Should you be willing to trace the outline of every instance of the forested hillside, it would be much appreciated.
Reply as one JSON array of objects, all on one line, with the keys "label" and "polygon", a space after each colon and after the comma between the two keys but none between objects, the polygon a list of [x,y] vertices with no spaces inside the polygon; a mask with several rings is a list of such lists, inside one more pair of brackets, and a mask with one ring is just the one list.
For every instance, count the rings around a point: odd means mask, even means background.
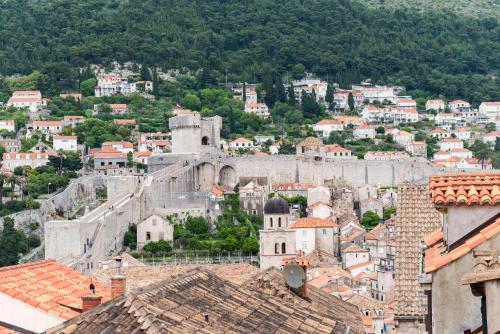
[{"label": "forested hillside", "polygon": [[477,17],[493,17],[500,18],[500,1],[496,0],[363,0],[363,3],[371,5],[369,6],[390,8],[394,9],[409,8],[421,11],[433,11],[439,9],[449,10],[460,15],[463,15]]},{"label": "forested hillside", "polygon": [[130,61],[166,69],[176,68],[203,69],[205,77],[211,81],[222,80],[227,73],[229,80],[259,80],[263,71],[276,71],[283,74],[297,64],[304,64],[306,69],[343,84],[358,82],[362,79],[371,78],[376,82],[387,82],[446,96],[467,98],[473,101],[500,99],[500,82],[493,77],[499,73],[500,51],[500,27],[495,19],[475,19],[438,11],[421,14],[413,10],[388,11],[381,9],[371,9],[362,4],[343,0],[195,0],[191,1],[175,0],[2,0],[0,8],[0,74],[31,73],[37,69],[49,75],[51,82],[45,85],[51,94],[62,85],[79,85],[77,67],[83,67],[90,63],[106,64],[113,60],[122,62]]}]

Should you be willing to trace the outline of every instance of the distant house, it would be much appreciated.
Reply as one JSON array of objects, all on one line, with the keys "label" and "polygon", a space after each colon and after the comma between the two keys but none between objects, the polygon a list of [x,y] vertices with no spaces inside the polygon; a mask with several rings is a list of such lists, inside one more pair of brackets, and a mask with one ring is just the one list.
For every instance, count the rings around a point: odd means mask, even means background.
[{"label": "distant house", "polygon": [[399,108],[404,109],[416,109],[417,105],[415,100],[411,99],[399,99],[399,97],[396,104]]},{"label": "distant house", "polygon": [[113,114],[124,114],[128,113],[128,105],[126,104],[111,104],[109,105]]},{"label": "distant house", "polygon": [[324,119],[313,125],[313,129],[318,135],[323,137],[324,138],[328,138],[332,132],[338,131],[342,131],[344,128],[344,124],[342,124],[339,120],[333,119]]},{"label": "distant house", "polygon": [[148,151],[145,151],[141,152],[134,152],[133,155],[133,160],[135,163],[139,163],[143,165],[148,165],[148,160],[153,154],[152,152]]},{"label": "distant house", "polygon": [[374,127],[370,125],[364,124],[357,126],[353,131],[353,137],[356,139],[374,139],[376,135],[376,132]]},{"label": "distant house", "polygon": [[311,183],[289,182],[276,182],[271,184],[271,191],[288,197],[292,197],[298,195],[307,196],[308,192],[308,189],[312,188],[315,186]]},{"label": "distant house", "polygon": [[21,142],[19,139],[15,138],[11,138],[5,137],[5,138],[0,136],[0,146],[2,146],[5,150],[7,152],[17,152],[19,151],[21,146]]},{"label": "distant house", "polygon": [[425,141],[413,141],[408,145],[407,150],[414,156],[421,156],[426,157],[427,155],[427,145]]},{"label": "distant house", "polygon": [[166,219],[156,214],[153,214],[143,221],[137,224],[137,247],[140,252],[148,242],[157,242],[161,240],[173,241],[173,233],[174,229],[173,225]]},{"label": "distant house", "polygon": [[138,147],[138,151],[141,152],[149,151],[155,154],[163,153],[172,151],[171,150],[171,143],[170,141],[162,140],[151,140],[147,141],[140,141]]},{"label": "distant house", "polygon": [[77,136],[53,136],[53,149],[57,151],[59,150],[68,151],[73,151],[73,152],[77,151]]},{"label": "distant house", "polygon": [[381,107],[371,105],[363,107],[362,116],[368,123],[373,124],[379,124],[390,123],[395,124],[416,122],[420,119],[416,110],[417,109],[406,108],[402,108],[395,106],[388,105]]},{"label": "distant house", "polygon": [[40,132],[43,134],[50,135],[59,134],[62,132],[63,128],[63,123],[59,121],[33,121],[32,124],[33,130]]},{"label": "distant house", "polygon": [[490,145],[495,145],[496,141],[496,139],[500,137],[500,131],[493,131],[483,136],[483,142],[484,142]]},{"label": "distant house", "polygon": [[431,131],[431,135],[433,138],[442,139],[449,138],[451,135],[451,133],[441,128],[436,128]]},{"label": "distant house", "polygon": [[406,148],[413,142],[415,137],[413,134],[403,130],[395,129],[391,129],[385,132],[392,135],[395,142],[402,146]]},{"label": "distant house", "polygon": [[2,167],[7,170],[12,171],[17,167],[28,166],[34,168],[46,165],[48,162],[49,155],[46,153],[30,153],[32,152],[26,153],[8,152],[3,154],[3,158]]},{"label": "distant house", "polygon": [[493,167],[492,160],[490,159],[481,160],[476,158],[467,158],[465,159],[461,159],[457,164],[457,168],[463,169],[484,170],[489,170],[493,169]]},{"label": "distant house", "polygon": [[466,113],[471,111],[471,106],[468,102],[461,100],[455,100],[450,102],[449,102],[448,106],[451,111],[453,112],[462,113]]},{"label": "distant house", "polygon": [[102,148],[105,149],[111,148],[126,154],[130,152],[133,152],[133,145],[131,142],[121,141],[110,141],[106,142],[102,142]]},{"label": "distant house", "polygon": [[326,157],[326,158],[335,159],[356,159],[356,156],[353,156],[351,150],[344,148],[338,145],[325,145]]},{"label": "distant house", "polygon": [[291,228],[296,231],[295,236],[296,238],[295,243],[297,251],[301,251],[306,255],[315,250],[320,250],[330,254],[335,254],[336,248],[336,237],[338,232],[338,228],[337,224],[327,219],[308,217],[305,218],[301,218],[291,225]]},{"label": "distant house", "polygon": [[13,120],[0,120],[0,131],[3,130],[10,132],[16,132],[15,123],[15,121]]},{"label": "distant house", "polygon": [[268,142],[274,143],[275,141],[275,137],[272,135],[257,135],[253,138],[255,138],[255,142],[260,145],[260,144],[264,144]]},{"label": "distant house", "polygon": [[337,120],[340,122],[345,126],[349,125],[358,126],[363,125],[361,124],[366,124],[366,120],[361,117],[355,116],[338,116],[333,118]]},{"label": "distant house", "polygon": [[122,168],[127,166],[128,159],[127,154],[117,150],[111,147],[106,147],[94,153],[93,152],[94,163],[94,167],[97,171],[101,169],[104,170],[109,169]]},{"label": "distant house", "polygon": [[436,125],[445,129],[449,130],[455,127],[464,127],[466,124],[466,120],[464,116],[463,118],[463,115],[459,113],[440,113],[436,115],[435,120]]},{"label": "distant house", "polygon": [[463,147],[463,142],[461,139],[455,138],[447,138],[439,141],[438,144],[440,148],[440,150],[447,151],[449,151],[453,149],[462,149]]},{"label": "distant house", "polygon": [[439,100],[428,100],[425,107],[426,109],[426,111],[434,111],[441,112],[445,110],[445,103],[443,100],[437,99]]},{"label": "distant house", "polygon": [[144,142],[153,141],[165,141],[169,140],[169,134],[160,132],[157,132],[153,133],[142,133],[140,137],[140,140]]},{"label": "distant house", "polygon": [[320,138],[312,137],[307,137],[300,142],[300,143],[296,145],[296,155],[302,157],[309,158],[313,158],[317,160],[321,160],[325,155],[325,146]]},{"label": "distant house", "polygon": [[459,129],[451,130],[451,133],[455,135],[455,137],[460,139],[463,140],[469,140],[471,137],[471,133],[468,129],[464,128],[457,128]]},{"label": "distant house", "polygon": [[270,115],[268,106],[264,103],[246,103],[244,109],[245,113],[252,113],[262,117],[267,117]]},{"label": "distant house", "polygon": [[6,105],[9,107],[10,106],[17,108],[28,108],[30,112],[36,112],[42,107],[47,105],[47,99],[43,99],[41,92],[37,90],[38,91],[15,91],[11,97],[8,101]]},{"label": "distant house", "polygon": [[479,107],[479,114],[487,118],[489,122],[497,122],[500,118],[500,102],[483,102]]},{"label": "distant house", "polygon": [[397,97],[394,91],[394,88],[385,86],[372,86],[370,87],[365,87],[362,89],[363,97],[364,101],[368,101],[370,103],[381,103],[387,101],[396,104]]},{"label": "distant house", "polygon": [[381,161],[392,160],[405,159],[410,157],[407,152],[401,151],[369,151],[365,154],[364,159],[367,160],[377,160]]},{"label": "distant house", "polygon": [[234,150],[241,149],[248,149],[252,150],[257,148],[257,147],[253,141],[245,138],[239,137],[230,142],[229,145],[230,149]]},{"label": "distant house", "polygon": [[63,124],[66,128],[67,125],[68,127],[70,126],[74,127],[78,125],[83,124],[85,120],[85,118],[84,116],[76,115],[66,115],[63,120]]}]

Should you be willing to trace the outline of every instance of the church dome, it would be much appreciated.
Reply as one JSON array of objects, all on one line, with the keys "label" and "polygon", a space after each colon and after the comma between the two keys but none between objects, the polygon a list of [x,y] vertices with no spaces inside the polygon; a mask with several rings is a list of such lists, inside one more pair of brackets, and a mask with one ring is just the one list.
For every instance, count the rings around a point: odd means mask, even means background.
[{"label": "church dome", "polygon": [[264,207],[264,214],[288,214],[290,213],[289,206],[287,202],[287,201],[280,197],[276,197],[271,199],[267,201]]}]

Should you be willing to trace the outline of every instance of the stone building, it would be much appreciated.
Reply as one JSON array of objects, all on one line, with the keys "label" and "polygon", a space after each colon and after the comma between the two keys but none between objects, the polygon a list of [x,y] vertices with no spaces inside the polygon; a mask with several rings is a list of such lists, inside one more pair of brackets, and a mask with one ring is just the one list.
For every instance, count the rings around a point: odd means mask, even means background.
[{"label": "stone building", "polygon": [[204,148],[213,148],[220,149],[221,140],[220,139],[220,131],[222,127],[222,119],[220,116],[216,116],[203,119],[199,113],[187,113],[185,114],[180,114],[169,119],[169,127],[171,131],[172,139],[172,153],[177,154],[200,154]]},{"label": "stone building", "polygon": [[264,209],[263,230],[260,230],[260,266],[261,270],[265,270],[271,267],[281,268],[283,258],[294,255],[296,251],[295,236],[295,230],[290,227],[290,211],[288,203],[284,199],[277,197],[266,202]]},{"label": "stone building", "polygon": [[332,220],[309,217],[298,219],[291,227],[296,231],[295,236],[295,242],[297,251],[300,251],[307,255],[311,253],[312,251],[317,250],[333,255],[338,247],[338,226]]},{"label": "stone building", "polygon": [[427,311],[427,301],[418,279],[421,265],[420,248],[422,239],[441,225],[441,219],[438,212],[434,207],[428,195],[428,188],[426,184],[402,184],[398,190],[399,196],[397,208],[397,219],[395,225],[395,234],[396,250],[394,280],[394,312],[398,333],[426,333],[430,327],[424,324]]},{"label": "stone building", "polygon": [[240,209],[250,215],[255,215],[262,216],[263,214],[264,205],[266,198],[266,193],[264,187],[258,184],[253,181],[250,181],[243,186],[239,187]]},{"label": "stone building", "polygon": [[161,240],[173,241],[173,235],[174,227],[169,221],[162,217],[156,214],[154,214],[149,217],[143,221],[137,224],[137,248],[140,252],[146,244],[150,242],[157,242]]},{"label": "stone building", "polygon": [[500,333],[500,289],[498,269],[500,265],[499,257],[500,243],[500,172],[476,173],[445,174],[430,176],[429,189],[432,200],[442,217],[442,225],[423,239],[425,245],[423,274],[420,280],[428,298],[427,318],[432,325],[430,333],[461,333],[465,331],[476,332],[481,329],[483,333]]},{"label": "stone building", "polygon": [[307,137],[298,144],[296,146],[296,152],[297,156],[305,158],[313,158],[316,160],[321,160],[325,155],[325,146],[320,138],[312,137]]}]

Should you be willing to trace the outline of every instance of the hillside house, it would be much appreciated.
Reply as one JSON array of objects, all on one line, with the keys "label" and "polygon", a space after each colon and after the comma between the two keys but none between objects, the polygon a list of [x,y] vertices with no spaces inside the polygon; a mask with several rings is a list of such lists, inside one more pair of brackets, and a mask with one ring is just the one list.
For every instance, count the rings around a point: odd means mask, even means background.
[{"label": "hillside house", "polygon": [[313,125],[313,129],[317,135],[318,135],[324,138],[328,138],[332,132],[338,131],[342,131],[344,128],[344,124],[339,121],[340,120],[332,119],[324,119]]},{"label": "hillside house", "polygon": [[33,121],[32,124],[32,129],[43,134],[48,135],[53,135],[62,133],[63,129],[63,123],[59,121]]},{"label": "hillside house", "polygon": [[67,127],[71,126],[74,127],[76,126],[84,123],[86,118],[84,116],[76,115],[65,115],[63,119],[63,126]]},{"label": "hillside house", "polygon": [[439,100],[427,100],[426,105],[425,107],[426,111],[430,111],[443,112],[445,109],[445,103],[443,100],[437,99]]},{"label": "hillside house", "polygon": [[53,149],[57,151],[61,150],[65,151],[69,151],[76,152],[77,150],[77,136],[53,136]]},{"label": "hillside house", "polygon": [[14,132],[15,134],[16,130],[15,121],[13,120],[0,120],[0,131]]},{"label": "hillside house", "polygon": [[479,107],[479,114],[485,117],[486,117],[489,122],[494,122],[494,123],[500,120],[500,102],[483,102]]},{"label": "hillside house", "polygon": [[15,91],[9,99],[6,104],[8,107],[23,108],[27,108],[31,112],[35,112],[39,110],[43,107],[47,105],[48,100],[42,98],[42,95],[40,91],[36,90],[37,91]]},{"label": "hillside house", "polygon": [[17,167],[29,166],[34,168],[46,165],[49,161],[49,155],[46,153],[34,153],[30,152],[26,153],[9,152],[3,153],[2,164],[2,168],[12,172]]},{"label": "hillside house", "polygon": [[353,130],[353,135],[354,139],[374,139],[376,135],[375,127],[367,124],[363,124],[358,126]]}]

